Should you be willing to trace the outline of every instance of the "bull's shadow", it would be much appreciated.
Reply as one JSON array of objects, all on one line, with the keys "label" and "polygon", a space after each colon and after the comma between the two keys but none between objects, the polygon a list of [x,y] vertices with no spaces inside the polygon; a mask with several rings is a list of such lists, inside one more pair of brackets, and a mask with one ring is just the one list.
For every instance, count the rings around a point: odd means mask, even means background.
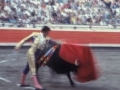
[{"label": "bull's shadow", "polygon": [[[58,75],[57,79],[56,77],[54,78],[55,77],[51,78],[50,76],[49,69],[48,67],[43,67],[45,68],[40,68],[40,73],[39,71],[40,77],[39,75],[42,84],[45,88],[46,86],[46,89],[53,90],[118,90],[120,89],[115,89],[115,88],[109,85],[106,85],[106,83],[101,83],[102,81],[102,79],[98,80],[99,81],[94,81],[86,83],[80,83],[76,81],[74,81],[76,84],[77,85],[73,88],[71,88],[68,82],[67,76],[66,78],[65,75]],[[50,80],[53,79],[55,80],[51,82]]]},{"label": "bull's shadow", "polygon": [[84,84],[75,82],[77,85],[73,88],[72,89],[69,85],[69,83],[65,82],[57,82],[59,83],[53,82],[54,83],[50,83],[50,87],[54,90],[118,90],[120,89],[116,89],[109,85],[110,86],[107,85],[106,87],[104,83],[102,84],[95,82],[97,83],[91,83],[93,82],[86,83]]},{"label": "bull's shadow", "polygon": [[[96,82],[96,84],[89,82],[91,83],[87,83],[83,84],[78,82],[74,82],[76,83],[76,86],[72,88],[70,86],[68,82],[65,82],[68,80],[64,81],[60,81],[62,80],[61,79],[57,79],[56,81],[57,82],[44,81],[46,82],[42,83],[44,86],[50,90],[116,90],[118,89],[113,89],[113,87],[109,86],[104,86],[106,85],[102,84]],[[60,80],[59,83],[57,80]]]}]

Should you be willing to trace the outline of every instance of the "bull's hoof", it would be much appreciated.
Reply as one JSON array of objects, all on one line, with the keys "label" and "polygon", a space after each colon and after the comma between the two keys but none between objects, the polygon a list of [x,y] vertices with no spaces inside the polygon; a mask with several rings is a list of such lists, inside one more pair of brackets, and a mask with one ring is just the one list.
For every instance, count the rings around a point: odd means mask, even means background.
[{"label": "bull's hoof", "polygon": [[72,83],[71,86],[74,87],[76,86],[75,83]]},{"label": "bull's hoof", "polygon": [[75,85],[70,85],[73,87],[77,86],[74,84]]},{"label": "bull's hoof", "polygon": [[34,90],[47,90],[45,89],[41,89],[37,88]]}]

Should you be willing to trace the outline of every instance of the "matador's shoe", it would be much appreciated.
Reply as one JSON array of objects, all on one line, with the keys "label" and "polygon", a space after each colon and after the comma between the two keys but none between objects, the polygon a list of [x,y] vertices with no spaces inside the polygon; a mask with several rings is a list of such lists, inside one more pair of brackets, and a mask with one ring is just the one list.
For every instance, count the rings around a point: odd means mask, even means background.
[{"label": "matador's shoe", "polygon": [[30,85],[26,85],[20,84],[20,87],[30,87]]}]

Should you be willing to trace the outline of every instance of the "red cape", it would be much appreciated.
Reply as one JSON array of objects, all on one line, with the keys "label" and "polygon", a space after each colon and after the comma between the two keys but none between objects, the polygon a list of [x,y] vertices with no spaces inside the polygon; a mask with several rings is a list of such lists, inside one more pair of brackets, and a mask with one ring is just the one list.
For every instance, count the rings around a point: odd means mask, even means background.
[{"label": "red cape", "polygon": [[95,66],[96,64],[94,63],[96,63],[93,58],[92,54],[89,47],[85,46],[81,46],[69,44],[63,44],[61,47],[61,49],[59,55],[61,58],[70,63],[75,64],[75,60],[78,59],[78,64],[79,62],[80,66],[78,69],[77,74],[77,80],[81,82],[87,82],[92,80],[96,80],[98,77],[97,73],[98,74],[97,68]]}]

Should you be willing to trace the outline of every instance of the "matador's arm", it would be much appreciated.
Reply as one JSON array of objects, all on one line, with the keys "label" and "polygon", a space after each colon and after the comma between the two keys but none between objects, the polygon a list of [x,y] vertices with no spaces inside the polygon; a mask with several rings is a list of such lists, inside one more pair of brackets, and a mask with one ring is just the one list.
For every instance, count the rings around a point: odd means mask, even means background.
[{"label": "matador's arm", "polygon": [[30,41],[28,40],[32,40],[30,39],[38,33],[36,33],[35,32],[31,34],[20,41],[16,46],[16,48],[20,48],[24,43]]}]

